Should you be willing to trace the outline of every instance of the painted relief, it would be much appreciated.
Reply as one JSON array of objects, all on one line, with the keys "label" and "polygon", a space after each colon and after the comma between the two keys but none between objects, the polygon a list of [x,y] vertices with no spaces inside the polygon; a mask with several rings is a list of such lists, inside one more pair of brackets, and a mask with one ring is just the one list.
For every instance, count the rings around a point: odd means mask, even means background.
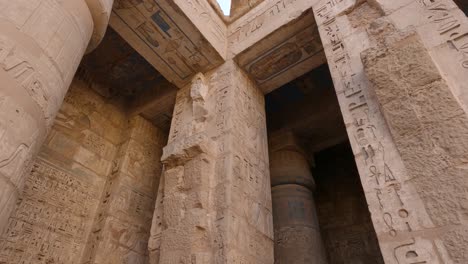
[{"label": "painted relief", "polygon": [[166,63],[179,78],[186,79],[195,73],[196,69],[207,67],[210,63],[206,57],[201,53],[195,43],[193,43],[189,36],[184,33],[172,19],[170,15],[155,1],[151,0],[141,0],[137,1],[119,0],[115,2],[114,11],[140,38],[149,47]]},{"label": "painted relief", "polygon": [[289,69],[315,55],[323,50],[317,30],[314,25],[303,30],[291,38],[264,53],[252,62],[246,65],[249,73],[253,76],[257,83],[261,84],[276,77],[277,76],[288,71]]}]

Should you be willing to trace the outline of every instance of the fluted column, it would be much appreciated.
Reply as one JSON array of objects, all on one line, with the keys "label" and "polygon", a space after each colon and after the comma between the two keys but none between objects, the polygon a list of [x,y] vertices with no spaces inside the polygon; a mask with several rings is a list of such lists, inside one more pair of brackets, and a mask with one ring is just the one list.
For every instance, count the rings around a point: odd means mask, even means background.
[{"label": "fluted column", "polygon": [[69,0],[65,1],[51,0],[0,0],[0,233],[4,229],[24,183],[31,162],[41,145],[50,127],[66,93],[80,61],[88,46],[95,47],[99,42],[112,5],[112,0]]},{"label": "fluted column", "polygon": [[273,135],[270,139],[270,167],[272,190],[274,234],[275,242],[275,264],[300,264],[304,263],[323,264],[327,264],[327,257],[321,237],[316,209],[312,191],[315,189],[315,183],[309,167],[308,161],[291,132],[282,132]]}]

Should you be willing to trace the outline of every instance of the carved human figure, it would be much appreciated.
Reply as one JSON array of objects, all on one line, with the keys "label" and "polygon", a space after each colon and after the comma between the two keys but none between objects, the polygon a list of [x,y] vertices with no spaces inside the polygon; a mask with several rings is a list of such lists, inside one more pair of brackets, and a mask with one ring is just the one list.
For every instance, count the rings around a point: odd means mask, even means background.
[{"label": "carved human figure", "polygon": [[192,125],[192,133],[195,134],[200,132],[204,130],[204,126],[205,126],[208,115],[208,111],[205,104],[206,97],[208,93],[208,87],[206,83],[205,79],[203,75],[199,73],[193,78],[191,87],[190,94],[192,101],[192,112],[193,116]]}]

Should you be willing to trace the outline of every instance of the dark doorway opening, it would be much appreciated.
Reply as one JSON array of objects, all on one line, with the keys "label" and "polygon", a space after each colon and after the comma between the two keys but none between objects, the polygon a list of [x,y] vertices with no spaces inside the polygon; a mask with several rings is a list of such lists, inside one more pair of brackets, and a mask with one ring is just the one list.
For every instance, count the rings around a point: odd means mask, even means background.
[{"label": "dark doorway opening", "polygon": [[316,166],[313,172],[318,187],[315,193],[318,217],[320,224],[322,237],[326,247],[329,261],[330,264],[384,264],[380,251],[376,235],[372,223],[369,212],[352,151],[348,142],[345,142],[320,152],[315,155],[315,160]]},{"label": "dark doorway opening", "polygon": [[466,15],[468,15],[468,0],[454,0],[455,2],[459,7],[465,14]]}]

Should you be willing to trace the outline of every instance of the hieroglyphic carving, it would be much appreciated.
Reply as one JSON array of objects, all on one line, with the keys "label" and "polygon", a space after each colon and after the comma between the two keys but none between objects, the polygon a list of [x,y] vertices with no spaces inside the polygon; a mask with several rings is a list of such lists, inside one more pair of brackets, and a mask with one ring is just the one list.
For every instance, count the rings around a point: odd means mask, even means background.
[{"label": "hieroglyphic carving", "polygon": [[317,29],[314,24],[301,31],[291,38],[278,45],[271,50],[269,50],[245,66],[247,70],[254,78],[258,83],[260,85],[291,69],[294,66],[313,56],[322,51],[322,47],[318,35]]},{"label": "hieroglyphic carving", "polygon": [[[237,55],[236,60],[243,69],[254,79],[261,90],[265,93],[267,93],[287,83],[311,70],[325,62],[325,57],[312,10],[296,11],[301,15],[296,19],[291,21],[287,21],[276,30],[265,36]],[[233,49],[239,48],[239,44],[233,45]],[[262,31],[259,35],[266,33]],[[256,35],[253,37],[260,37]]]},{"label": "hieroglyphic carving", "polygon": [[468,20],[465,15],[455,14],[453,4],[445,0],[416,0],[426,11],[426,17],[432,24],[436,25],[435,30],[437,32],[460,54],[459,63],[463,68],[468,69]]},{"label": "hieroglyphic carving", "polygon": [[[16,48],[15,44],[5,38],[0,37],[0,67],[21,85],[40,106],[45,110],[48,108],[47,103],[50,97],[47,91],[41,76],[35,67],[26,59],[24,55],[21,55],[21,51]],[[46,111],[44,111],[47,119],[49,117]]]},{"label": "hieroglyphic carving", "polygon": [[[185,0],[190,7],[194,14],[201,18],[204,26],[208,28],[210,33],[214,36],[219,43],[225,43],[226,39],[226,28],[223,22],[218,18],[220,17],[215,16],[213,11],[209,5],[206,1]],[[189,15],[191,14],[186,14]]]},{"label": "hieroglyphic carving", "polygon": [[[77,179],[76,175],[72,175],[59,169],[41,158],[34,165],[30,176],[27,180],[22,199],[18,205],[18,209],[11,218],[7,232],[0,250],[4,255],[0,254],[0,262],[11,263],[31,263],[37,256],[41,259],[58,263],[78,263],[82,248],[85,242],[86,234],[90,227],[88,222],[83,220],[90,216],[97,203],[98,189],[91,183]],[[23,253],[15,255],[15,251]],[[73,205],[73,209],[67,207]]]},{"label": "hieroglyphic carving", "polygon": [[[215,22],[206,12],[206,7],[195,1],[185,2],[143,0],[134,1],[126,0],[119,0],[114,3],[113,14],[111,18],[111,26],[125,38],[138,51],[170,81],[181,87],[187,84],[195,73],[207,71],[221,62],[220,50],[225,51],[225,29],[221,21]],[[206,37],[202,34],[206,28],[198,30],[197,26],[201,19],[211,26]],[[198,19],[195,24],[188,18]],[[198,12],[196,17],[193,12]]]},{"label": "hieroglyphic carving", "polygon": [[208,93],[208,87],[205,80],[204,76],[200,73],[193,78],[191,86],[190,93],[192,104],[192,112],[193,116],[192,125],[192,133],[195,134],[201,132],[205,130],[204,126],[208,117],[208,111],[205,104],[206,97]]},{"label": "hieroglyphic carving", "polygon": [[[12,163],[16,160],[18,160],[19,163],[22,163],[21,162],[22,158],[25,154],[25,153],[29,148],[29,146],[23,143],[22,143],[10,154],[12,155],[5,157],[2,161],[0,158],[0,169]],[[16,168],[17,168],[13,174],[15,174],[17,169],[19,169],[21,166],[21,164],[20,164],[20,166],[16,166]],[[2,136],[0,136],[0,140],[2,140]],[[8,154],[10,153],[5,153]]]},{"label": "hieroglyphic carving", "polygon": [[[98,132],[105,129],[108,134],[120,128],[109,126],[104,122],[95,122],[97,116],[106,114],[103,109],[107,106],[101,97],[97,96],[83,82],[77,81],[72,84],[72,92],[68,94],[67,99],[61,110],[61,119],[57,121],[53,127],[49,137],[35,161],[32,170],[28,170],[26,183],[20,189],[21,200],[17,203],[17,209],[10,219],[6,235],[1,239],[0,252],[0,263],[34,263],[38,262],[63,263],[79,263],[87,238],[92,227],[92,220],[99,202],[104,180],[91,170],[99,165],[94,162],[89,169],[80,164],[80,155],[67,155],[75,150],[70,148],[69,142],[79,142],[81,146],[86,146],[94,151],[103,159],[111,160],[114,153],[106,140]],[[0,159],[4,165],[10,159],[4,159],[4,155],[8,155],[17,146],[12,143],[17,143],[22,141],[10,141],[8,146],[3,144],[8,141],[0,136]],[[12,107],[6,99],[3,104],[0,98],[0,109],[7,109],[1,113],[10,113],[21,115],[23,109]],[[0,169],[11,169],[12,165],[17,163],[18,158],[29,159],[33,156],[29,152],[17,150],[17,159]],[[21,135],[26,129],[21,125],[14,125],[15,135]],[[35,147],[34,138],[20,137],[26,139],[31,148]],[[9,129],[1,120],[0,131],[4,128]],[[113,115],[124,115],[120,112],[115,111]],[[105,143],[104,149],[101,143]],[[25,171],[30,167],[26,166]]]},{"label": "hieroglyphic carving", "polygon": [[[113,167],[107,180],[97,214],[94,220],[93,233],[88,241],[88,245],[82,260],[86,263],[102,262],[113,263],[120,262],[124,259],[128,259],[129,263],[140,263],[148,257],[147,244],[150,232],[151,221],[161,170],[158,161],[160,157],[162,146],[165,142],[166,135],[148,121],[138,115],[129,120],[128,135],[113,161]],[[112,255],[110,260],[108,254]]]},{"label": "hieroglyphic carving", "polygon": [[133,2],[126,0],[120,0],[115,2],[114,12],[158,55],[173,71],[180,79],[185,79],[191,76],[197,68],[206,68],[210,63],[207,57],[200,52],[189,36],[185,34],[162,7],[161,5],[154,1],[150,0],[142,0],[137,2]]},{"label": "hieroglyphic carving", "polygon": [[240,26],[234,29],[229,37],[229,43],[234,44],[242,41],[261,28],[264,24],[266,22],[273,19],[289,8],[290,6],[294,5],[297,0],[279,0],[274,3],[266,9],[259,13],[254,16]]},{"label": "hieroglyphic carving", "polygon": [[[376,200],[377,208],[370,208],[376,229],[379,238],[384,236],[383,231],[390,237],[398,238],[401,233],[405,238],[408,233],[413,239],[415,246],[407,249],[405,242],[399,242],[397,238],[394,242],[380,242],[386,261],[392,261],[399,264],[416,263],[440,263],[440,257],[426,253],[437,249],[436,242],[419,239],[417,235],[412,235],[412,231],[433,227],[431,222],[422,204],[418,208],[414,208],[414,201],[408,202],[408,193],[416,193],[410,184],[403,182],[405,175],[397,174],[396,169],[391,166],[396,162],[387,157],[387,148],[392,148],[382,136],[383,131],[378,128],[383,118],[375,106],[375,102],[369,99],[368,82],[356,68],[352,59],[355,55],[347,46],[347,40],[343,36],[336,18],[336,14],[345,9],[349,8],[344,0],[328,0],[320,2],[315,12],[322,38],[326,44],[326,52],[330,68],[336,87],[345,122],[349,122],[348,131],[349,136],[354,139],[353,148],[356,153],[356,158],[365,190],[368,194],[367,200]],[[392,247],[397,253],[390,257],[386,247]],[[397,170],[401,173],[405,171]]]},{"label": "hieroglyphic carving", "polygon": [[[174,118],[169,143],[164,149],[162,160],[164,164],[163,183],[164,194],[159,196],[163,203],[158,202],[155,214],[150,242],[151,258],[150,263],[165,263],[170,261],[202,263],[221,262],[225,259],[254,263],[258,260],[265,263],[273,263],[271,206],[266,141],[266,130],[263,95],[232,60],[217,69],[204,75],[196,75],[192,82],[178,92]],[[236,252],[225,251],[227,244],[237,248]]]},{"label": "hieroglyphic carving", "polygon": [[[28,170],[32,156],[30,149],[32,145],[37,138],[39,133],[38,131],[20,131],[12,132],[18,129],[22,130],[27,128],[21,125],[21,121],[31,121],[31,117],[27,113],[14,108],[16,106],[6,99],[0,99],[0,110],[4,110],[3,115],[0,115],[2,119],[0,121],[0,150],[0,171],[3,176],[7,177],[9,182],[13,184],[17,188],[21,188],[23,183],[24,172]],[[24,135],[24,138],[19,138],[9,137],[11,134]],[[11,121],[11,115],[18,117],[19,120]]]}]

